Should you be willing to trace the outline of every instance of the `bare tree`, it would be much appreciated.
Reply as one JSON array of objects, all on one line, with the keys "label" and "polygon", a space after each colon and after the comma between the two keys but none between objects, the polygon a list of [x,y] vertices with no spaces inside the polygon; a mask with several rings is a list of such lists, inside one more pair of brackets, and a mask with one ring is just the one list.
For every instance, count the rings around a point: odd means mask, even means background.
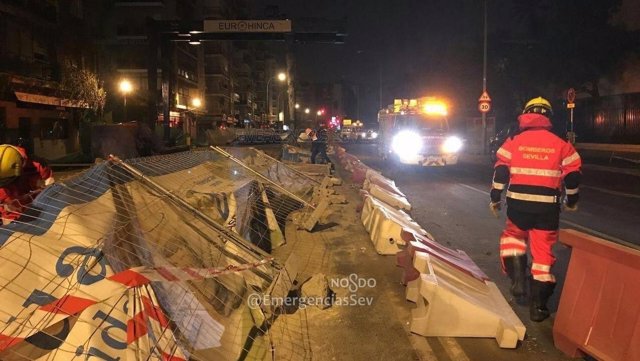
[{"label": "bare tree", "polygon": [[96,74],[88,70],[80,68],[74,65],[69,61],[65,61],[62,66],[61,89],[70,99],[79,101],[85,103],[93,112],[96,116],[101,117],[104,109],[107,94]]}]

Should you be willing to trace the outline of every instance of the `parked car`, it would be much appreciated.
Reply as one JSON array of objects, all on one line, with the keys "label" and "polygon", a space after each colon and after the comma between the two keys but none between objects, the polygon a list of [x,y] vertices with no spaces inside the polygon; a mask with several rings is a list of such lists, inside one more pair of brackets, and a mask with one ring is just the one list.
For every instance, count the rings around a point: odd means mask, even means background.
[{"label": "parked car", "polygon": [[377,139],[378,135],[377,131],[372,129],[368,129],[370,130],[366,130],[360,131],[357,135],[357,140],[367,142],[374,141]]},{"label": "parked car", "polygon": [[356,130],[350,127],[343,127],[341,131],[340,132],[340,139],[345,142],[349,142],[354,141],[357,139],[357,134]]}]

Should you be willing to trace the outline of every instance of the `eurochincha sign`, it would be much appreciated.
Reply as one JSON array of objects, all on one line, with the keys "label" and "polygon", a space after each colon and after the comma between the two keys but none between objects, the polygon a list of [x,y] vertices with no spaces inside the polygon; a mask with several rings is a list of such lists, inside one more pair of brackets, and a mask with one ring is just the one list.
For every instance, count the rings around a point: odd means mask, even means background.
[{"label": "eurochincha sign", "polygon": [[291,20],[204,20],[204,32],[211,33],[239,33],[278,33],[291,32]]}]

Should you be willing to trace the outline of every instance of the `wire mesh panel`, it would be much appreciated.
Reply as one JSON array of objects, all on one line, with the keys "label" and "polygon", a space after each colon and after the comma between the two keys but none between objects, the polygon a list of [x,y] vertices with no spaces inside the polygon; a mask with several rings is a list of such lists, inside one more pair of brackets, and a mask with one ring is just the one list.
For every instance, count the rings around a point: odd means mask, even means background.
[{"label": "wire mesh panel", "polygon": [[235,141],[239,144],[254,144],[271,143],[278,142],[282,140],[281,134],[277,132],[273,129],[257,129],[251,128],[247,129],[241,128],[243,129],[235,129]]},{"label": "wire mesh panel", "polygon": [[248,163],[233,160],[215,151],[200,151],[177,153],[158,157],[134,159],[126,161],[155,182],[225,226],[230,230],[240,235],[267,253],[284,243],[284,225],[288,216],[304,207],[306,201],[311,199],[314,183],[309,180],[296,179],[293,173],[287,173],[273,164],[270,165],[251,163],[251,158],[244,158]]},{"label": "wire mesh panel", "polygon": [[289,191],[300,197],[306,201],[310,201],[313,193],[313,187],[319,185],[319,181],[279,161],[259,150],[254,148],[239,147],[237,148],[227,148],[226,150],[235,157],[273,182],[281,185]]},{"label": "wire mesh panel", "polygon": [[286,300],[296,277],[295,265],[282,266],[240,235],[254,231],[256,222],[268,228],[270,221],[252,215],[257,203],[277,198],[272,191],[238,169],[236,174],[224,158],[216,159],[211,152],[189,152],[182,155],[137,159],[128,164],[117,162],[103,163],[64,183],[54,184],[38,195],[20,218],[0,230],[0,360],[68,360],[93,358],[107,360],[192,359],[196,360],[277,359],[299,360],[310,357],[304,310],[289,309],[264,302],[266,296]]}]

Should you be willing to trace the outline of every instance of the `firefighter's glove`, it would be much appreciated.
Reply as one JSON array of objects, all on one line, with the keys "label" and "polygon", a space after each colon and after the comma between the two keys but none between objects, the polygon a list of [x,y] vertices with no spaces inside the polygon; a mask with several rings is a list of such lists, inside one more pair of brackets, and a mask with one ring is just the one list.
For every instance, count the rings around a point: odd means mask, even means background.
[{"label": "firefighter's glove", "polygon": [[499,218],[499,212],[501,211],[502,207],[502,206],[501,202],[490,202],[489,204],[489,208],[493,215],[497,218]]},{"label": "firefighter's glove", "polygon": [[46,187],[55,183],[55,179],[53,177],[49,177],[49,178],[43,180],[41,179],[37,181],[37,184],[38,188],[46,188]]},{"label": "firefighter's glove", "polygon": [[2,206],[5,212],[10,213],[19,213],[21,209],[18,201],[13,200],[2,204]]}]

